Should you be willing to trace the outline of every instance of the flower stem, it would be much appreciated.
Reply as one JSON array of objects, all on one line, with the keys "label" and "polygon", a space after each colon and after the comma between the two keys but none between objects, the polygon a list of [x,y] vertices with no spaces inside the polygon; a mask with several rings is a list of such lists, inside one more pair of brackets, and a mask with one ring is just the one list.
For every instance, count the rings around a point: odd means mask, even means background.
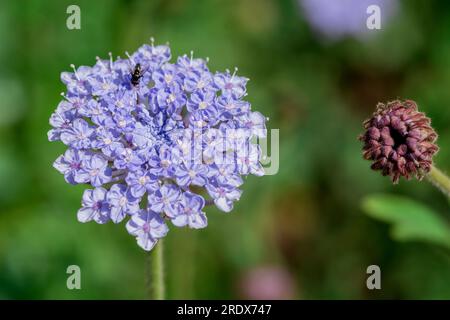
[{"label": "flower stem", "polygon": [[428,180],[439,189],[447,196],[450,197],[450,177],[449,177],[441,171],[434,166],[432,166],[430,171],[427,176]]},{"label": "flower stem", "polygon": [[150,290],[150,295],[152,299],[159,300],[163,300],[165,297],[164,271],[163,246],[163,241],[160,239],[153,249],[150,255],[150,285],[151,283]]}]

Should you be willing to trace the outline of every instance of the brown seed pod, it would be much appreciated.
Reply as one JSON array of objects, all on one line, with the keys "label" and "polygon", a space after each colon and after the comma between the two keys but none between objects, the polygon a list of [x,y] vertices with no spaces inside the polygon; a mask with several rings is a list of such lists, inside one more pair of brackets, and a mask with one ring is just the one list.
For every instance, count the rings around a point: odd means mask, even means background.
[{"label": "brown seed pod", "polygon": [[417,104],[411,100],[400,101],[396,100],[385,104],[379,103],[375,112],[372,117],[364,122],[365,132],[358,138],[364,143],[363,148],[363,157],[373,162],[371,168],[374,170],[380,170],[383,176],[390,176],[394,184],[398,183],[400,177],[402,176],[408,179],[415,176],[419,181],[429,171],[432,165],[432,158],[439,148],[435,143],[437,138],[437,134],[431,126],[431,120],[426,117],[424,113],[418,111]]}]

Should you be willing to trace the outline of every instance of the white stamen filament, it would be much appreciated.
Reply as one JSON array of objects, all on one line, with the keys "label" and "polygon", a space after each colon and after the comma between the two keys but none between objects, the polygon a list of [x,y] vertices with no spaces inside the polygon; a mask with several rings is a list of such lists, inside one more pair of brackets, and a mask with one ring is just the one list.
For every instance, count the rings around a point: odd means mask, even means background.
[{"label": "white stamen filament", "polygon": [[96,56],[96,59],[99,64],[104,68],[106,69],[106,67],[102,60],[101,60],[99,56]]},{"label": "white stamen filament", "polygon": [[136,65],[136,64],[133,58],[129,55],[128,51],[125,52],[126,55],[133,65],[133,66]]},{"label": "white stamen filament", "polygon": [[235,66],[234,71],[232,75],[231,80],[233,80],[238,70],[237,66],[236,68]]},{"label": "white stamen filament", "polygon": [[77,71],[74,64],[70,64],[70,66],[74,71],[75,76],[78,81],[80,81],[80,79],[78,75]]},{"label": "white stamen filament", "polygon": [[110,51],[108,54],[110,58],[110,68],[112,71],[113,67],[113,61],[112,54]]}]

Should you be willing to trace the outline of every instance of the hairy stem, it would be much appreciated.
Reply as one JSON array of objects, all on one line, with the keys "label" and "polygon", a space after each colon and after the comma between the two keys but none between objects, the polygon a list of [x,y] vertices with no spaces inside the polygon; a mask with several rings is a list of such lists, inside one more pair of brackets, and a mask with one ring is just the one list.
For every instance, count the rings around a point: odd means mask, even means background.
[{"label": "hairy stem", "polygon": [[441,171],[434,166],[432,166],[430,171],[427,176],[428,180],[440,190],[447,196],[450,197],[450,177],[449,177]]},{"label": "hairy stem", "polygon": [[149,255],[150,281],[150,298],[157,300],[163,300],[165,297],[164,271],[163,246],[163,241],[159,240]]}]

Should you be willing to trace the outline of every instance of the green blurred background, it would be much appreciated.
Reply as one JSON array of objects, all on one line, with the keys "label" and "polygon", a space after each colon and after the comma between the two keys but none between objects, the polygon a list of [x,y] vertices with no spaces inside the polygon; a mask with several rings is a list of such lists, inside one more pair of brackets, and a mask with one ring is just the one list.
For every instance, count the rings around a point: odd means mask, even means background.
[{"label": "green blurred background", "polygon": [[[254,108],[270,118],[269,128],[280,128],[280,168],[277,176],[249,177],[244,185],[244,194],[230,215],[208,207],[209,228],[196,231],[172,227],[165,241],[167,298],[190,299],[196,298],[389,299],[450,299],[450,246],[444,241],[428,241],[427,237],[401,237],[390,231],[390,226],[369,214],[374,212],[372,195],[381,193],[404,196],[428,208],[445,231],[449,220],[449,201],[427,182],[403,181],[397,186],[368,168],[370,164],[362,159],[357,137],[362,130],[361,122],[372,113],[377,102],[401,98],[414,99],[433,121],[441,149],[435,160],[440,169],[450,171],[450,1],[401,1],[389,21],[382,20],[382,28],[365,37],[350,36],[330,38],[311,27],[302,6],[295,0],[221,0],[77,1],[0,1],[0,299],[143,299],[147,298],[146,262],[148,254],[139,248],[122,224],[81,224],[75,219],[84,186],[69,186],[51,164],[65,149],[64,144],[47,142],[48,118],[61,98],[59,94],[65,89],[59,78],[60,72],[70,70],[69,65],[94,65],[96,55],[106,58],[109,51],[115,56],[134,51],[153,36],[157,43],[170,43],[174,57],[194,50],[197,57],[210,57],[210,69],[214,71],[238,66],[240,74],[249,77],[248,98]],[[366,267],[372,264],[380,265],[382,274],[382,290],[366,289]],[[66,9],[72,3],[81,7],[81,30],[68,30]],[[81,266],[81,290],[68,290],[66,268],[73,264]],[[431,225],[430,234],[439,228]]]}]

